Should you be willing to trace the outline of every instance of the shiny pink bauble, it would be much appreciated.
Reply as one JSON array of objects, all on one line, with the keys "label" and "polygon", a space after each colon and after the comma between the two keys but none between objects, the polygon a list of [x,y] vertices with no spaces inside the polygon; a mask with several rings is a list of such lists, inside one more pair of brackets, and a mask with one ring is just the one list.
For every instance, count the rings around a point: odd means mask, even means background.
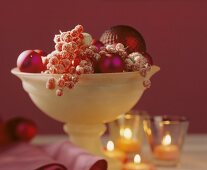
[{"label": "shiny pink bauble", "polygon": [[101,57],[98,63],[98,68],[101,73],[106,73],[123,72],[124,70],[124,64],[123,60],[120,55],[116,54],[108,54],[101,56]]},{"label": "shiny pink bauble", "polygon": [[41,55],[36,52],[32,50],[25,50],[27,51],[23,51],[18,57],[17,62],[17,66],[21,72],[38,73],[39,73],[44,70],[44,66],[42,62]]},{"label": "shiny pink bauble", "polygon": [[142,35],[135,29],[129,26],[125,25],[116,25],[118,26],[114,26],[104,32],[99,40],[105,44],[105,45],[110,44],[122,43],[127,49],[125,50],[129,53],[127,54],[134,52],[145,52],[146,50],[146,46],[145,41]]},{"label": "shiny pink bauble", "polygon": [[101,47],[105,46],[104,45],[101,41],[94,39],[93,40],[91,44],[97,47],[98,51],[102,50],[101,49]]}]

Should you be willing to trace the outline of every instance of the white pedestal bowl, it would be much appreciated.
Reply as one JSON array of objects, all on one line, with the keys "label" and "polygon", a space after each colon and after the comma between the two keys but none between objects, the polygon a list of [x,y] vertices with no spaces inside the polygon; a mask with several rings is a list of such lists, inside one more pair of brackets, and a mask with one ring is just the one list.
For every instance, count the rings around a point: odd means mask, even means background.
[{"label": "white pedestal bowl", "polygon": [[[101,74],[85,74],[81,75],[80,79],[73,90],[64,89],[64,95],[60,97],[56,96],[55,91],[46,89],[46,81],[53,76],[58,77],[61,75],[56,75],[20,72],[17,68],[12,69],[12,73],[21,79],[24,89],[29,95],[31,99],[38,108],[46,114],[56,120],[65,123],[64,128],[66,133],[70,134],[70,140],[77,145],[99,156],[103,156],[101,149],[100,135],[102,135],[105,130],[104,123],[115,120],[118,116],[127,112],[136,104],[141,97],[145,89],[142,82],[146,79],[150,79],[152,75],[159,71],[159,67],[153,66],[144,79],[138,72],[110,73]],[[109,169],[114,170],[119,169],[110,163],[109,164]]]}]

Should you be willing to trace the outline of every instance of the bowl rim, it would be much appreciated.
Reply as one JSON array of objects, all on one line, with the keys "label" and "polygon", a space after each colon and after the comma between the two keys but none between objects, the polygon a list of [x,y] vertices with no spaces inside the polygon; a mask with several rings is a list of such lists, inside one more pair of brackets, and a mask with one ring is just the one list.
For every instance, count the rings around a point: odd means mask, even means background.
[{"label": "bowl rim", "polygon": [[[38,76],[43,75],[48,76],[52,76],[50,75],[58,76],[63,74],[52,74],[36,73],[22,72],[16,67],[11,69],[11,73],[17,75],[23,75]],[[108,73],[97,73],[93,74],[95,73],[88,74],[90,73],[84,74],[83,74],[80,76],[87,75],[99,76],[104,75],[113,75],[128,74],[135,74],[139,73],[138,71],[134,71],[132,72],[124,72]]]},{"label": "bowl rim", "polygon": [[[131,75],[137,75],[141,76],[139,72],[137,71],[133,71],[131,72],[124,72],[108,73],[104,73],[82,74],[81,77],[101,77],[106,76],[106,75],[110,77],[113,76],[118,76],[123,75],[121,76],[126,75],[124,76]],[[40,75],[43,76],[47,77],[54,76],[60,76],[64,74],[50,74],[38,73],[34,73],[22,72],[16,67],[15,67],[11,69],[11,73],[15,75],[22,76],[28,76],[39,77]],[[152,67],[151,65],[151,70],[154,69],[158,71],[161,69],[158,66],[154,65]]]}]

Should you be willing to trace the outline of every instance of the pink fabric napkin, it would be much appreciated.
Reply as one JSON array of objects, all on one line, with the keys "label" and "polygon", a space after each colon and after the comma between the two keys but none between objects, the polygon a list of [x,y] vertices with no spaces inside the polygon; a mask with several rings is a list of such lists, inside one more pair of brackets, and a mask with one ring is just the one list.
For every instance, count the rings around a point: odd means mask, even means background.
[{"label": "pink fabric napkin", "polygon": [[90,154],[76,146],[67,141],[63,142],[60,142],[43,146],[35,146],[30,144],[24,143],[20,143],[13,145],[8,146],[5,148],[0,148],[0,170],[107,170],[107,162],[101,158]]},{"label": "pink fabric napkin", "polygon": [[78,147],[67,141],[63,141],[65,142],[59,142],[57,143],[44,146],[42,148],[45,152],[56,160],[60,163],[64,165],[70,170],[107,170],[107,162],[101,158],[97,156],[92,155],[88,153],[84,150]]}]

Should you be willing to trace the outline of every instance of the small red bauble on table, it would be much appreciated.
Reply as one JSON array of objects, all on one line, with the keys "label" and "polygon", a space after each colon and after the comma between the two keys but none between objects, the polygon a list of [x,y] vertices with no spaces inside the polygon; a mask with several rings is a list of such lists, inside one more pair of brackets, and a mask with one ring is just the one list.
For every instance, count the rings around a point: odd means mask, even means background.
[{"label": "small red bauble on table", "polygon": [[17,117],[10,119],[6,122],[5,127],[6,125],[6,130],[13,142],[14,141],[30,141],[37,133],[37,128],[35,123],[31,120],[20,117]]},{"label": "small red bauble on table", "polygon": [[0,146],[3,145],[7,144],[11,142],[11,138],[10,140],[9,136],[6,131],[5,125],[3,121],[0,121]]}]

